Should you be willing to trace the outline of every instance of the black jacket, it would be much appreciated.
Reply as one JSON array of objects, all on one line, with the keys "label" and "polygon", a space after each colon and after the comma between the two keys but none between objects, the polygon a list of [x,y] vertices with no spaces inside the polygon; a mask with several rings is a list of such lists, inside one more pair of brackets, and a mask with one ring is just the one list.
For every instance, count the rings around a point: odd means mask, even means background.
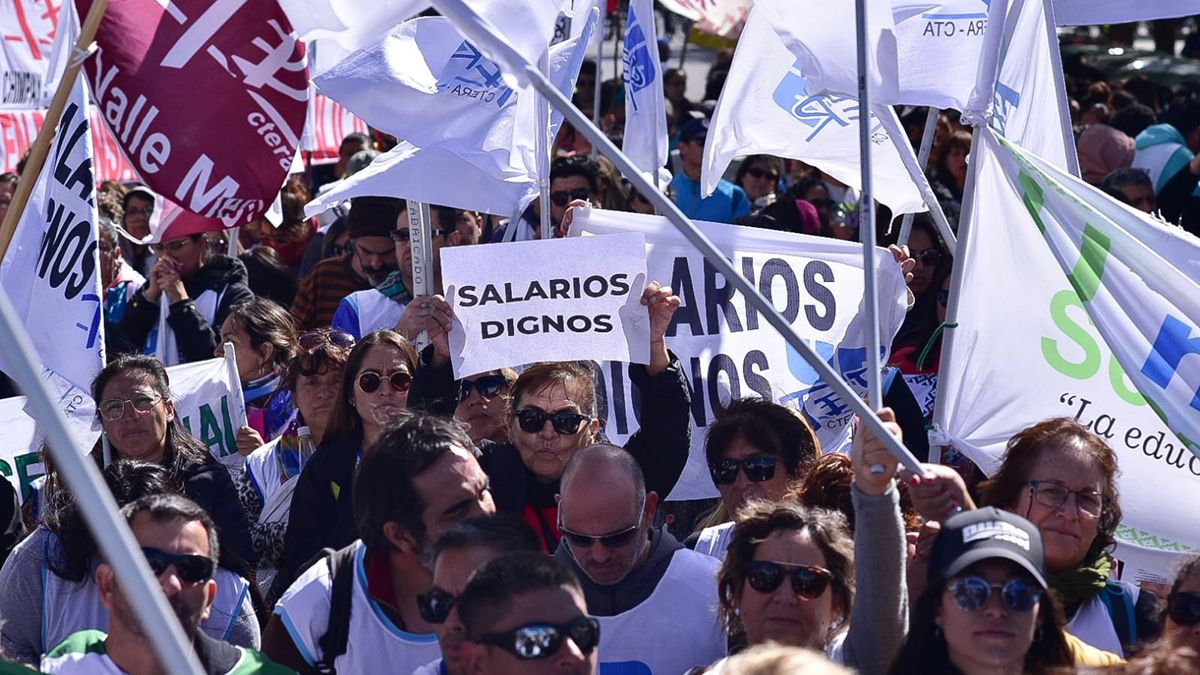
[{"label": "black jacket", "polygon": [[[214,256],[190,279],[184,282],[189,298],[172,304],[167,318],[180,352],[181,362],[188,363],[212,358],[219,339],[220,327],[234,305],[254,297],[247,284],[248,280],[246,269],[241,261],[227,256]],[[143,346],[151,332],[159,324],[159,304],[149,302],[144,295],[145,285],[135,295],[119,325],[122,340],[132,345]],[[199,311],[194,301],[207,291],[218,294],[220,299],[211,322]]]},{"label": "black jacket", "polygon": [[187,497],[202,507],[213,520],[217,527],[220,547],[237,554],[253,568],[258,560],[251,539],[249,522],[237,494],[237,490],[225,466],[214,461],[201,464],[189,464],[184,467],[180,479]]}]

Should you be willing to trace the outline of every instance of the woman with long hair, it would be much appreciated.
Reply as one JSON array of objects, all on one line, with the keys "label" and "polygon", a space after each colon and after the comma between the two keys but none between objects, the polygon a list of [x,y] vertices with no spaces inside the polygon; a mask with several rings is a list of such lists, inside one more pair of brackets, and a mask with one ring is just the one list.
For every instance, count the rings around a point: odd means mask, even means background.
[{"label": "woman with long hair", "polygon": [[225,343],[233,345],[248,423],[238,431],[237,444],[239,453],[245,457],[265,443],[278,437],[291,423],[296,413],[292,393],[284,384],[284,375],[296,356],[298,347],[295,323],[290,313],[271,300],[263,298],[253,298],[233,307],[220,328],[220,343],[214,352],[216,357],[225,357]]}]

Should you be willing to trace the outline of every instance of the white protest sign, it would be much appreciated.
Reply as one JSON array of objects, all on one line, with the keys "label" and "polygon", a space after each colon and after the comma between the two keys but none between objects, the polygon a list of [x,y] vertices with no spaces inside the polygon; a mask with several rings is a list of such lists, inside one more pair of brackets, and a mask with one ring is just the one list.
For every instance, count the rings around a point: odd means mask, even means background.
[{"label": "white protest sign", "polygon": [[78,32],[72,3],[59,0],[11,0],[0,4],[0,26],[4,27],[4,38],[0,43],[0,110],[29,110],[47,108],[65,69]]},{"label": "white protest sign", "polygon": [[[714,420],[714,412],[732,398],[759,397],[799,409],[811,423],[825,451],[840,449],[848,439],[853,413],[746,300],[665,218],[593,209],[578,209],[570,232],[587,241],[621,232],[645,235],[649,278],[668,283],[682,302],[667,333],[667,346],[679,358],[692,391],[692,455],[670,499],[694,499],[716,496],[704,457],[705,428]],[[698,221],[697,225],[743,272],[811,345],[857,391],[866,392],[866,338],[863,311],[864,278],[861,246],[852,242]],[[622,445],[637,428],[637,395],[626,376],[624,363],[609,363],[600,369],[606,395],[605,434],[614,444]],[[904,319],[906,294],[903,277],[888,253],[878,253],[877,279],[882,345],[889,345]]]},{"label": "white protest sign", "polygon": [[448,299],[454,310],[454,325],[449,337],[455,377],[540,361],[607,360],[649,363],[649,314],[639,300],[646,281],[646,254],[644,237],[633,233],[598,238],[516,242],[479,247],[441,248],[441,266]]},{"label": "white protest sign", "polygon": [[[211,454],[233,471],[240,471],[245,459],[237,452],[236,437],[239,427],[245,423],[245,408],[238,379],[231,377],[227,361],[222,358],[167,368],[177,414],[187,429],[207,446]],[[33,418],[24,412],[26,397],[0,398],[0,428],[5,429],[5,441],[0,448],[0,470],[13,484],[23,500],[31,482],[45,473],[38,454],[44,439]],[[72,388],[58,399],[67,417],[71,433],[78,440],[81,451],[91,452],[100,434],[94,404],[88,392]]]}]

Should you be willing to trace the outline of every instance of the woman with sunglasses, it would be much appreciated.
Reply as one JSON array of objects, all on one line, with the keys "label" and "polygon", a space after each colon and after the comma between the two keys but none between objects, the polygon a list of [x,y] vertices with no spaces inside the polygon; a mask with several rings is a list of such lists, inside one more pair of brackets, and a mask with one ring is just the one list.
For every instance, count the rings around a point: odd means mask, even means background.
[{"label": "woman with sunglasses", "polygon": [[504,368],[461,379],[457,405],[454,411],[454,416],[467,430],[473,442],[479,444],[485,440],[495,443],[508,443],[507,415],[509,404],[509,395],[511,388],[517,379],[517,372],[510,368]]},{"label": "woman with sunglasses", "polygon": [[1177,574],[1167,599],[1167,609],[1164,630],[1164,638],[1167,645],[1173,649],[1186,648],[1191,650],[1192,667],[1200,672],[1200,556],[1193,556],[1184,563]]},{"label": "woman with sunglasses", "polygon": [[295,488],[302,470],[317,448],[325,441],[343,372],[355,340],[347,333],[324,328],[307,332],[298,338],[298,352],[289,362],[282,378],[281,388],[295,404],[296,414],[283,432],[273,440],[253,451],[246,460],[246,465],[237,482],[239,496],[251,522],[251,536],[259,557],[258,580],[263,589],[269,589],[284,549],[284,538]]},{"label": "woman with sunglasses", "polygon": [[[104,434],[110,443],[113,459],[124,458],[159,463],[184,485],[184,494],[205,509],[221,531],[222,546],[253,565],[257,558],[250,536],[248,520],[237,496],[237,491],[228,471],[210,455],[208,449],[183,426],[172,401],[167,371],[159,360],[145,356],[122,356],[109,363],[93,380],[92,391]],[[98,442],[93,454],[98,464],[102,463],[103,453]]]},{"label": "woman with sunglasses", "polygon": [[733,401],[720,412],[707,431],[705,451],[711,477],[721,497],[720,504],[701,522],[699,532],[684,543],[695,550],[722,559],[734,525],[731,515],[736,513],[750,500],[782,501],[802,478],[807,467],[821,453],[819,441],[803,416],[789,408],[762,399],[739,399]]},{"label": "woman with sunglasses", "polygon": [[1044,543],[1048,585],[1055,590],[1066,612],[1066,630],[1092,647],[1119,655],[1132,653],[1139,640],[1137,626],[1153,624],[1155,597],[1128,583],[1111,579],[1114,563],[1108,552],[1115,544],[1114,534],[1122,514],[1116,483],[1117,459],[1113,450],[1100,438],[1072,418],[1055,418],[1033,425],[1011,438],[999,469],[982,487],[981,503],[1019,514],[1037,527]]},{"label": "woman with sunglasses", "polygon": [[323,441],[302,472],[296,485],[284,540],[284,554],[273,589],[284,590],[309,561],[325,547],[340,549],[357,539],[352,503],[352,484],[358,461],[407,406],[409,392],[418,360],[417,353],[411,344],[397,333],[384,330],[368,334],[350,351]]},{"label": "woman with sunglasses", "polygon": [[[905,538],[895,480],[897,462],[885,445],[861,425],[856,429],[851,458],[854,474],[852,497],[858,526],[851,536],[844,517],[837,512],[811,509],[794,502],[750,501],[740,509],[718,579],[719,611],[735,640],[743,638],[747,647],[771,642],[820,650],[836,662],[867,672],[882,672],[904,635],[908,599],[904,584]],[[899,438],[900,431],[887,408],[879,413],[891,433]]]},{"label": "woman with sunglasses", "polygon": [[735,184],[743,188],[752,205],[752,212],[756,213],[775,202],[778,197],[778,186],[783,167],[782,159],[769,155],[752,155],[743,160],[736,173]]},{"label": "woman with sunglasses", "polygon": [[978,675],[1040,673],[1074,664],[1072,654],[1062,627],[1061,608],[1054,593],[1048,593],[1040,532],[1031,523],[1013,514],[991,507],[958,513],[945,521],[933,544],[927,584],[913,610],[909,634],[889,672],[893,675],[940,674]]},{"label": "woman with sunglasses", "polygon": [[945,318],[945,304],[943,300],[948,298],[948,285],[953,261],[946,246],[928,216],[918,216],[914,221],[908,245],[911,259],[915,262],[908,286],[914,300],[893,342],[888,364],[899,370],[927,418],[931,417],[940,359],[941,326]]}]

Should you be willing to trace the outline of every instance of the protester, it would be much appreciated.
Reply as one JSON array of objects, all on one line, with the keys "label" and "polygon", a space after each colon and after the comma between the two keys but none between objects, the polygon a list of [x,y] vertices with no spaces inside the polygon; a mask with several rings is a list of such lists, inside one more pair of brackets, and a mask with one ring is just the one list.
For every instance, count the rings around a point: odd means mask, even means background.
[{"label": "protester", "polygon": [[[135,240],[144,240],[151,234],[150,221],[159,198],[148,188],[142,185],[135,185],[127,190],[122,197],[122,229]],[[149,276],[155,257],[148,245],[141,244],[124,237],[121,240],[122,255],[135,270],[142,275]]]},{"label": "protester", "polygon": [[778,197],[778,182],[782,173],[783,163],[780,158],[769,155],[753,155],[744,159],[738,169],[735,178],[734,183],[743,189],[751,203],[752,212],[758,212],[775,202]]},{"label": "protester", "polygon": [[353,338],[347,334],[329,329],[319,329],[299,336],[297,354],[287,364],[280,390],[290,392],[297,414],[285,430],[271,442],[256,449],[247,457],[245,467],[237,482],[239,498],[250,520],[252,541],[259,557],[258,580],[262,588],[269,589],[283,555],[285,534],[295,486],[305,465],[326,438],[344,369],[354,344]]},{"label": "protester", "polygon": [[417,356],[411,344],[392,331],[378,331],[368,335],[356,344],[348,357],[323,442],[305,467],[296,486],[285,537],[284,559],[280,568],[280,577],[287,583],[324,547],[341,548],[357,539],[353,506],[353,480],[362,457],[366,456],[407,406],[408,392],[417,363]]},{"label": "protester", "polygon": [[567,207],[572,201],[583,200],[599,204],[604,200],[605,195],[600,186],[600,168],[596,161],[586,156],[576,156],[555,159],[551,166],[550,184],[551,222],[556,228],[562,221]]},{"label": "protester", "polygon": [[397,270],[396,250],[390,238],[403,207],[402,200],[380,197],[355,197],[352,202],[348,223],[350,251],[346,254],[318,262],[301,282],[291,309],[300,330],[309,330],[330,325],[341,300],[353,292],[371,289],[385,282],[390,274]]},{"label": "protester", "polygon": [[928,584],[914,607],[909,634],[890,670],[893,675],[959,673],[970,675],[985,673],[1039,673],[1053,667],[1072,665],[1072,658],[1062,627],[1061,608],[1055,594],[1048,591],[1040,532],[1030,521],[992,507],[959,513],[945,521],[935,541],[928,573]]},{"label": "protester", "polygon": [[663,78],[663,84],[665,97],[670,106],[669,120],[674,128],[681,128],[692,119],[691,112],[696,108],[696,104],[691,101],[686,97],[687,85],[687,74],[683,69],[669,68],[664,71]]},{"label": "protester", "polygon": [[1187,648],[1191,650],[1191,667],[1200,671],[1200,556],[1192,556],[1180,567],[1167,599],[1167,608],[1164,635],[1166,645],[1174,649]]},{"label": "protester", "polygon": [[957,228],[959,215],[962,207],[967,171],[967,158],[971,150],[971,136],[969,132],[960,130],[951,133],[938,148],[938,152],[927,173],[930,186],[936,196],[951,227]]},{"label": "protester", "polygon": [[[510,388],[510,408],[506,419],[509,443],[487,444],[483,464],[492,480],[498,511],[523,516],[541,537],[546,551],[553,551],[559,542],[555,496],[563,470],[578,449],[594,442],[599,431],[594,368],[575,361],[531,364]],[[666,350],[665,334],[680,300],[668,288],[651,281],[641,296],[650,318],[650,364],[630,364],[629,379],[642,395],[641,426],[624,445],[641,465],[651,491],[669,495],[686,464],[690,441],[689,391],[679,361]],[[429,298],[433,308],[427,328],[433,346],[426,350],[414,384],[413,399],[418,407],[451,414],[462,390],[452,377],[448,337],[453,311],[441,296]]]},{"label": "protester", "polygon": [[518,377],[516,371],[510,368],[504,368],[461,379],[457,406],[453,415],[466,429],[474,442],[478,445],[485,440],[498,444],[509,443],[507,414],[511,403],[510,392]]},{"label": "protester", "polygon": [[[107,630],[110,622],[109,610],[103,605],[94,577],[99,558],[97,542],[85,523],[71,492],[63,488],[56,490],[44,520],[17,547],[0,572],[0,614],[5,620],[0,626],[0,646],[8,657],[27,664],[37,664],[43,653],[78,630]],[[243,647],[257,648],[260,640],[259,624],[251,594],[258,595],[249,580],[251,569],[228,553],[219,557],[215,577],[219,587],[210,612],[200,627],[210,636]],[[104,480],[116,503],[122,506],[152,495],[180,493],[182,486],[161,466],[146,462],[124,459],[115,461],[104,470]]]},{"label": "protester", "polygon": [[[119,327],[124,339],[133,344],[141,345],[143,353],[157,357],[167,365],[193,362],[211,358],[218,343],[218,331],[232,307],[253,297],[248,285],[245,267],[239,260],[212,252],[203,234],[191,234],[175,237],[169,227],[162,235],[163,243],[154,244],[155,264],[147,274],[147,280],[128,305]],[[168,303],[168,309],[159,308],[162,302]]]},{"label": "protester", "polygon": [[[851,489],[857,525],[851,538],[844,518],[834,512],[812,510],[792,502],[750,502],[740,510],[718,582],[721,616],[732,633],[744,635],[746,643],[752,646],[771,641],[824,651],[833,661],[867,672],[882,672],[905,634],[908,609],[904,578],[905,538],[895,480],[898,460],[863,424],[856,429],[852,450],[854,481]],[[894,436],[901,436],[890,410],[882,409],[879,415]]]},{"label": "protester", "polygon": [[442,240],[441,245],[457,246],[478,244],[481,239],[483,223],[483,219],[480,213],[476,211],[440,206],[434,206],[432,210],[436,220],[435,235],[442,234]]},{"label": "protester", "polygon": [[124,341],[119,327],[127,308],[146,281],[123,257],[118,234],[115,225],[102,219],[97,225],[97,238],[100,284],[104,294],[104,329],[106,353],[111,356],[123,353],[131,353],[139,351],[140,345],[133,345]]},{"label": "protester", "polygon": [[1095,185],[1099,184],[1104,177],[1113,171],[1131,166],[1135,152],[1135,143],[1133,138],[1105,123],[1090,123],[1078,137],[1077,144],[1078,157],[1082,178],[1089,183]]},{"label": "protester", "polygon": [[1132,166],[1146,169],[1155,187],[1156,192],[1161,194],[1167,185],[1179,172],[1184,170],[1195,155],[1200,152],[1200,102],[1180,98],[1172,102],[1160,117],[1160,123],[1149,126],[1136,137],[1136,152]]},{"label": "protester", "polygon": [[[124,507],[122,512],[152,571],[157,575],[162,590],[207,673],[282,674],[288,671],[252,649],[232,645],[208,635],[199,627],[211,614],[219,589],[214,572],[220,549],[217,527],[202,507],[179,495],[161,494],[142,498]],[[100,630],[86,630],[74,633],[48,652],[39,665],[46,673],[128,673],[135,675],[165,671],[154,650],[147,648],[147,629],[124,595],[109,564],[101,563],[95,570],[95,582],[101,600],[112,616],[107,634]]]},{"label": "protester", "polygon": [[1139,168],[1121,168],[1113,171],[1104,177],[1099,185],[1101,189],[1125,203],[1145,213],[1152,213],[1158,210],[1158,205],[1153,185],[1146,170]]},{"label": "protester", "polygon": [[289,307],[293,304],[299,284],[299,280],[296,270],[283,262],[273,248],[265,246],[256,246],[242,253],[237,257],[247,269],[248,285],[254,295],[271,300],[285,307]]},{"label": "protester", "polygon": [[[651,672],[682,673],[696,665],[710,663],[726,654],[724,635],[716,615],[716,570],[719,564],[715,558],[687,550],[664,528],[654,528],[660,496],[648,489],[637,461],[623,449],[607,445],[594,445],[576,451],[562,475],[558,525],[563,538],[554,556],[578,575],[589,610],[598,617],[606,642],[600,649],[601,663],[639,663]],[[671,635],[671,649],[662,649],[661,641],[664,635]]]},{"label": "protester", "polygon": [[[343,673],[410,673],[440,656],[432,624],[421,615],[417,597],[432,590],[433,542],[445,531],[471,517],[495,512],[487,478],[473,455],[469,437],[452,421],[408,412],[398,419],[362,457],[361,466],[354,479],[354,519],[361,539],[320,560],[301,575],[280,600],[264,636],[264,652],[300,673],[327,672],[330,666]],[[329,634],[346,636],[344,653],[333,657]],[[352,575],[349,588],[338,583],[344,574]]]},{"label": "protester", "polygon": [[[172,400],[168,375],[161,362],[146,356],[122,356],[108,364],[93,380],[91,392],[104,433],[110,444],[113,458],[129,458],[161,464],[183,485],[185,494],[204,508],[217,524],[222,533],[226,549],[253,565],[256,559],[247,521],[228,471],[213,459],[204,445],[183,427]],[[99,464],[102,450],[98,447],[93,453]]]},{"label": "protester", "polygon": [[1066,630],[1087,644],[1114,654],[1132,654],[1139,640],[1139,622],[1148,623],[1156,598],[1126,582],[1110,579],[1114,563],[1109,554],[1122,513],[1116,482],[1117,460],[1114,451],[1099,437],[1072,418],[1055,418],[1030,426],[1010,439],[1000,467],[983,486],[982,505],[1002,508],[1027,518],[1040,531],[1045,550],[1046,580],[1061,602],[1068,620]]},{"label": "protester", "polygon": [[757,399],[737,399],[721,410],[708,429],[705,445],[705,453],[711,477],[721,497],[721,504],[707,522],[717,523],[701,529],[694,544],[695,550],[723,560],[734,525],[732,516],[752,499],[779,501],[785,498],[793,485],[800,480],[813,460],[821,454],[820,444],[807,420],[798,412],[769,401]]},{"label": "protester", "polygon": [[683,168],[670,183],[676,205],[690,218],[697,220],[728,223],[750,214],[751,204],[744,190],[724,179],[720,179],[712,195],[702,198],[700,178],[709,123],[707,118],[689,120],[679,131],[679,150]]},{"label": "protester", "polygon": [[541,551],[540,543],[535,535],[523,521],[509,516],[477,517],[462,522],[446,531],[439,536],[433,547],[433,586],[429,592],[417,597],[422,618],[434,625],[442,658],[414,671],[413,675],[464,675],[461,652],[465,629],[456,605],[458,599],[475,571],[489,562],[510,553],[523,551],[537,553]]},{"label": "protester", "polygon": [[288,427],[295,415],[292,393],[284,384],[284,374],[289,364],[295,359],[298,347],[294,320],[286,310],[268,299],[254,298],[233,307],[221,327],[220,343],[214,353],[217,358],[225,357],[225,343],[232,344],[245,405],[248,424],[239,429],[237,439],[238,452],[247,456],[266,442],[275,439]]},{"label": "protester", "polygon": [[597,671],[597,649],[603,632],[596,618],[587,615],[588,608],[578,583],[571,573],[552,559],[536,553],[511,553],[487,563],[471,579],[457,601],[466,636],[462,646],[463,672],[469,675],[537,675],[543,673],[570,675],[594,675]]},{"label": "protester", "polygon": [[16,189],[19,178],[18,174],[10,172],[5,172],[0,175],[0,221],[4,220]]}]

